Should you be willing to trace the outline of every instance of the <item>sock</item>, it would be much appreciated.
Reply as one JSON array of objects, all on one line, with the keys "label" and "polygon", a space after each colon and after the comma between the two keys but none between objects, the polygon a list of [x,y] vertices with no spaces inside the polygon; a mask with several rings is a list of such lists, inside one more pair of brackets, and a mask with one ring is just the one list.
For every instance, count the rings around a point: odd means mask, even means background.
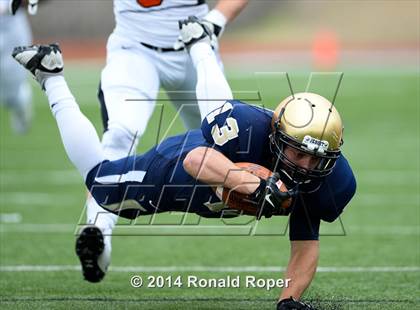
[{"label": "sock", "polygon": [[82,114],[62,75],[48,78],[45,83],[45,88],[51,110],[56,120],[65,149],[68,156],[84,179],[92,168],[105,159],[99,139],[95,129],[88,119]]},{"label": "sock", "polygon": [[101,229],[101,230],[104,235],[111,235],[114,227],[118,219],[118,216],[107,211],[98,205],[96,201],[91,197],[87,199],[87,223],[94,225]]},{"label": "sock", "polygon": [[54,116],[61,110],[65,108],[73,108],[79,110],[79,107],[75,100],[75,99],[70,90],[63,76],[55,76],[47,79],[45,83],[45,91],[49,102],[50,108]]}]

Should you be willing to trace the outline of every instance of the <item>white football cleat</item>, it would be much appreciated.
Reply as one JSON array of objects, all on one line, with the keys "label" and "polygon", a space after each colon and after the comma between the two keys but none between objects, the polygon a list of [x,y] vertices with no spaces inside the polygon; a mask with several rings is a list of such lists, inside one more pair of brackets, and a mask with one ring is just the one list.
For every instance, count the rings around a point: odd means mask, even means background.
[{"label": "white football cleat", "polygon": [[37,45],[16,47],[13,51],[12,55],[16,61],[17,61],[34,75],[36,80],[40,83],[43,89],[46,80],[48,77],[62,75],[64,65],[61,51],[58,44],[51,44],[49,45]]},{"label": "white football cleat", "polygon": [[210,29],[195,16],[191,16],[187,18],[189,19],[179,21],[180,35],[181,40],[188,49],[194,44],[198,42],[206,42],[211,45],[211,39],[212,33]]},{"label": "white football cleat", "polygon": [[80,261],[83,275],[85,280],[94,283],[100,282],[104,278],[110,263],[111,253],[111,249],[110,236],[104,236],[99,228],[93,225],[89,225],[82,228],[76,240],[76,253]]}]

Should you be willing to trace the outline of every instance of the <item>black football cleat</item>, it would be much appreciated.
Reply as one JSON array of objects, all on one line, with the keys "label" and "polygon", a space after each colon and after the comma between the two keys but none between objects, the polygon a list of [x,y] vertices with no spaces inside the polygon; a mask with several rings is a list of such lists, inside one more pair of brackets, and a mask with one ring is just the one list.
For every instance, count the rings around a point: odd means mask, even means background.
[{"label": "black football cleat", "polygon": [[82,268],[82,272],[85,280],[94,283],[100,282],[104,277],[106,272],[107,266],[101,266],[100,257],[104,250],[105,245],[104,241],[104,237],[101,231],[98,227],[94,226],[85,226],[80,232],[77,238],[76,243],[76,253],[79,258]]}]

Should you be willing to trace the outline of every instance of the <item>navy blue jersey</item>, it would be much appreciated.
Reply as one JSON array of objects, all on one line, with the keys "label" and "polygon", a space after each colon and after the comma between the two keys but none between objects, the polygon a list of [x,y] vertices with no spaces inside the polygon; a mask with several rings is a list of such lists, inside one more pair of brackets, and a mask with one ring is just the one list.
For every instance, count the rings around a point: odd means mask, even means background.
[{"label": "navy blue jersey", "polygon": [[[183,168],[183,161],[190,151],[200,146],[214,148],[234,162],[251,162],[270,168],[273,160],[269,145],[269,135],[271,131],[272,111],[259,107],[250,106],[239,101],[232,100],[225,103],[223,107],[212,112],[203,120],[201,130],[194,130],[166,139],[143,155],[133,156],[114,161],[105,161],[93,168],[87,176],[86,183],[96,201],[106,209],[112,211],[119,210],[120,216],[133,218],[139,215],[170,211],[192,212],[207,217],[221,217],[221,212],[211,212],[207,205],[220,202],[210,185],[199,182],[190,176]],[[290,240],[318,240],[320,220],[333,221],[338,217],[355,192],[355,182],[353,174],[343,155],[337,162],[332,174],[326,178],[319,189],[309,194],[302,194],[294,200],[290,221]]]},{"label": "navy blue jersey", "polygon": [[183,168],[183,161],[188,152],[200,146],[212,147],[205,140],[200,129],[188,131],[184,134],[168,138],[144,154],[137,156],[132,156],[113,161],[104,161],[92,169],[87,176],[86,183],[96,201],[103,207],[110,211],[119,210],[119,216],[131,218],[141,215],[170,211],[182,211],[217,217],[216,213],[212,215],[209,209],[204,204],[220,202],[211,187],[192,178]]},{"label": "navy blue jersey", "polygon": [[271,121],[273,112],[261,107],[251,106],[238,101],[231,100],[225,103],[223,107],[211,113],[203,120],[201,128],[203,135],[208,143],[213,144],[215,149],[221,152],[233,162],[252,162],[269,168],[272,161],[272,156],[270,151],[269,136],[271,132]]}]

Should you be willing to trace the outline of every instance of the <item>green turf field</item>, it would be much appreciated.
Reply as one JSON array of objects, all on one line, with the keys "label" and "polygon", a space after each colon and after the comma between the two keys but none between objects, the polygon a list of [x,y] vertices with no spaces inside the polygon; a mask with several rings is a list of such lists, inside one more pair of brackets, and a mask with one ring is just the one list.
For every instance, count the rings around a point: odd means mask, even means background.
[{"label": "green turf field", "polygon": [[[13,135],[9,130],[7,113],[1,109],[0,164],[1,177],[0,284],[1,308],[64,309],[72,308],[211,309],[273,309],[279,290],[256,288],[132,288],[129,281],[132,276],[181,276],[184,281],[188,275],[210,278],[253,275],[263,278],[280,278],[288,260],[289,248],[286,219],[263,220],[256,229],[257,236],[248,236],[249,228],[255,227],[248,217],[225,222],[207,220],[183,230],[176,227],[181,220],[179,214],[159,215],[155,220],[160,226],[151,230],[146,217],[134,227],[122,221],[113,240],[113,268],[101,284],[88,284],[77,270],[78,260],[74,253],[74,232],[81,218],[85,196],[83,182],[66,158],[55,124],[42,93],[34,86],[36,119],[31,133],[23,137]],[[358,193],[338,222],[322,226],[320,269],[304,298],[323,309],[414,309],[420,307],[419,196],[419,79],[416,73],[386,71],[378,72],[346,72],[336,102],[345,122],[345,137],[344,152],[352,165],[358,181]],[[101,125],[96,93],[99,67],[69,65],[66,73],[70,85],[84,112],[94,123],[100,133]],[[228,71],[229,80],[238,97],[255,100],[260,86],[265,105],[273,108],[286,93],[285,80],[263,75],[256,79]],[[335,90],[336,76],[314,76],[311,89],[331,97]],[[156,142],[159,114],[157,109],[138,150],[144,151]],[[167,131],[170,136],[183,130],[179,121],[169,128],[173,113],[166,102],[159,139]],[[294,91],[305,90],[308,78],[307,74],[292,74],[291,79]],[[190,216],[188,224],[195,223],[198,219]]]}]

